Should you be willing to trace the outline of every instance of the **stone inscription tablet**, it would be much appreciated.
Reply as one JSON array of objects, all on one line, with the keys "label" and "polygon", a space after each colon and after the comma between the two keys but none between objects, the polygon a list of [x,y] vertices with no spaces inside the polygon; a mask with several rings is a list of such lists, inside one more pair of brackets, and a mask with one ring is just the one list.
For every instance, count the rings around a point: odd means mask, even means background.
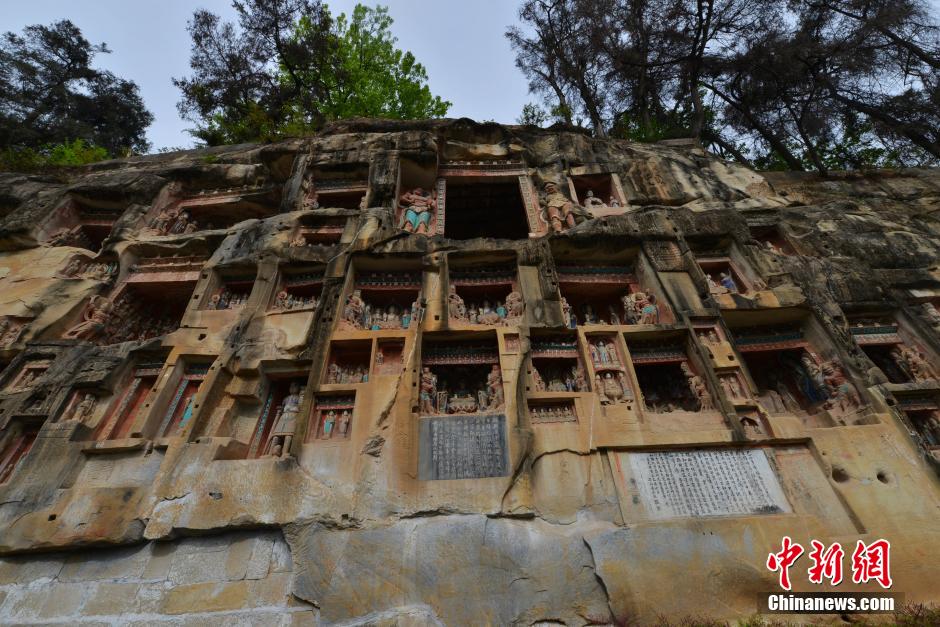
[{"label": "stone inscription tablet", "polygon": [[419,480],[428,480],[481,478],[505,476],[507,472],[507,451],[505,427],[505,415],[433,417],[420,420]]},{"label": "stone inscription tablet", "polygon": [[764,451],[760,449],[740,450],[702,450],[673,452],[629,453],[630,465],[641,498],[651,519],[686,517],[730,516],[783,513],[791,511],[778,479],[771,467]]}]

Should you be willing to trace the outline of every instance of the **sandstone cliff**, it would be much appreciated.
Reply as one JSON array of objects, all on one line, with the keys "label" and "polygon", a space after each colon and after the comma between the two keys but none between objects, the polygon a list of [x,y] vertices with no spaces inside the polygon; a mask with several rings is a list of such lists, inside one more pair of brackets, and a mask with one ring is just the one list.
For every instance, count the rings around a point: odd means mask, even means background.
[{"label": "sandstone cliff", "polygon": [[[115,160],[54,176],[0,173],[0,550],[0,623],[71,624],[81,619],[148,624],[623,624],[694,615],[731,619],[753,614],[778,580],[763,564],[785,534],[803,543],[890,539],[895,588],[909,600],[938,602],[940,422],[940,173],[933,171],[763,175],[717,160],[690,143],[652,145],[593,139],[585,134],[451,120],[420,123],[350,121],[308,138]],[[794,589],[815,589],[798,568]],[[877,590],[875,583],[838,589]]]}]

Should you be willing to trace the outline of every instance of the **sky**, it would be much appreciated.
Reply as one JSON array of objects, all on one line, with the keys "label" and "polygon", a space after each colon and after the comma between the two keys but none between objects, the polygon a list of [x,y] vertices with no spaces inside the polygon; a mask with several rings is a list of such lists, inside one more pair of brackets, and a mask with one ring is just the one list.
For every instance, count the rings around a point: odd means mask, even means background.
[{"label": "sky", "polygon": [[[195,9],[204,8],[234,21],[230,0],[15,0],[1,0],[0,31],[21,31],[24,26],[70,18],[92,44],[105,42],[113,53],[97,57],[95,65],[137,83],[144,101],[156,119],[146,132],[153,149],[193,146],[193,140],[186,130],[193,124],[180,118],[175,107],[180,95],[170,78],[189,75],[190,39],[185,27]],[[447,116],[511,123],[518,117],[524,104],[535,99],[527,93],[527,82],[514,64],[514,56],[504,34],[507,26],[515,22],[518,2],[511,0],[386,0],[365,5],[386,4],[394,21],[392,29],[400,48],[411,51],[426,68],[432,93],[454,103]],[[334,0],[327,3],[334,15],[351,12],[356,0]]]}]

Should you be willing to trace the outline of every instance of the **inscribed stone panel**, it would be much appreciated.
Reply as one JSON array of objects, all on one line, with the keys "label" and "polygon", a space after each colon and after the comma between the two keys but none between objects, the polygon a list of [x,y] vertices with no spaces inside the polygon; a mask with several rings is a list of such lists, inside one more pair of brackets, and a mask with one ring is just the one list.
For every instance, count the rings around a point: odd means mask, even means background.
[{"label": "inscribed stone panel", "polygon": [[733,516],[763,514],[788,513],[792,511],[776,475],[771,467],[764,451],[760,449],[740,450],[705,450],[638,453],[628,453],[629,463],[639,496],[650,519],[663,519],[685,517]]},{"label": "inscribed stone panel", "polygon": [[507,454],[505,416],[501,414],[487,415],[457,416],[421,419],[420,425],[419,479],[424,480],[480,478],[505,476],[507,472]]}]

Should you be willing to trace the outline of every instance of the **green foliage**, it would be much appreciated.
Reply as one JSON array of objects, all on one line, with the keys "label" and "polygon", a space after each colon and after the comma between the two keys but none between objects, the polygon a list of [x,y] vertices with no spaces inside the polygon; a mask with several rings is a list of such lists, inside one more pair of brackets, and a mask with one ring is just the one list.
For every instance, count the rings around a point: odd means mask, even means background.
[{"label": "green foliage", "polygon": [[523,106],[521,114],[516,120],[519,125],[531,125],[539,127],[544,126],[548,118],[546,111],[536,104],[532,103],[528,103]]},{"label": "green foliage", "polygon": [[661,117],[655,117],[645,122],[627,115],[621,116],[610,131],[610,137],[646,143],[652,143],[667,139],[689,136],[690,121],[687,116],[677,112],[671,112]]},{"label": "green foliage", "polygon": [[328,99],[322,110],[327,119],[342,119],[358,117],[401,119],[437,118],[446,115],[451,103],[433,95],[427,85],[427,72],[411,53],[394,47],[397,41],[389,31],[394,20],[389,16],[387,7],[379,6],[372,8],[357,3],[350,18],[341,13],[336,20],[335,32],[338,42],[336,70],[328,81]]},{"label": "green foliage", "polygon": [[430,93],[425,69],[410,52],[399,50],[389,28],[393,22],[386,8],[357,5],[349,17],[342,13],[334,20],[321,0],[291,0],[275,3],[233,1],[241,29],[204,10],[197,11],[188,27],[194,43],[190,62],[193,76],[173,81],[184,93],[178,107],[182,115],[198,124],[192,133],[208,145],[271,140],[314,132],[331,120],[365,117],[397,119],[420,119],[444,116],[452,104]]},{"label": "green foliage", "polygon": [[82,139],[76,139],[70,142],[46,145],[38,149],[23,147],[7,147],[0,152],[0,169],[14,171],[30,172],[55,167],[80,166],[109,159],[111,156],[105,148],[91,144]]},{"label": "green foliage", "polygon": [[532,125],[542,127],[551,124],[559,123],[570,124],[572,119],[572,113],[570,109],[563,105],[556,105],[547,110],[534,103],[529,103],[524,105],[521,113],[516,122],[521,125]]},{"label": "green foliage", "polygon": [[[848,116],[833,138],[822,141],[814,147],[823,165],[829,170],[888,168],[904,167],[904,161],[898,149],[887,146],[874,132],[872,125],[867,122],[858,122],[855,116]],[[792,169],[787,161],[776,151],[771,149],[757,155],[753,162],[755,169],[767,171],[784,171]],[[786,149],[795,156],[806,170],[813,170],[815,166],[808,152],[801,143],[792,140],[785,142]]]},{"label": "green foliage", "polygon": [[[104,44],[92,45],[68,19],[51,24],[26,26],[22,34],[8,32],[0,36],[0,147],[6,151],[5,161],[25,164],[33,158],[22,149],[38,150],[37,163],[52,159],[68,164],[98,157],[84,153],[96,145],[116,155],[127,149],[143,151],[149,148],[144,131],[153,119],[140,97],[137,84],[91,66],[96,56],[110,52]],[[53,155],[50,151],[59,143],[64,147]],[[88,143],[80,146],[73,142],[79,137]]]},{"label": "green foliage", "polygon": [[[638,116],[625,113],[616,119],[610,131],[611,137],[646,143],[652,143],[668,139],[685,138],[690,136],[693,119],[693,111],[687,106],[680,106],[671,110],[659,111],[642,119]],[[704,116],[704,128],[709,129],[714,127],[717,115],[714,109],[706,104],[703,108]]]}]

